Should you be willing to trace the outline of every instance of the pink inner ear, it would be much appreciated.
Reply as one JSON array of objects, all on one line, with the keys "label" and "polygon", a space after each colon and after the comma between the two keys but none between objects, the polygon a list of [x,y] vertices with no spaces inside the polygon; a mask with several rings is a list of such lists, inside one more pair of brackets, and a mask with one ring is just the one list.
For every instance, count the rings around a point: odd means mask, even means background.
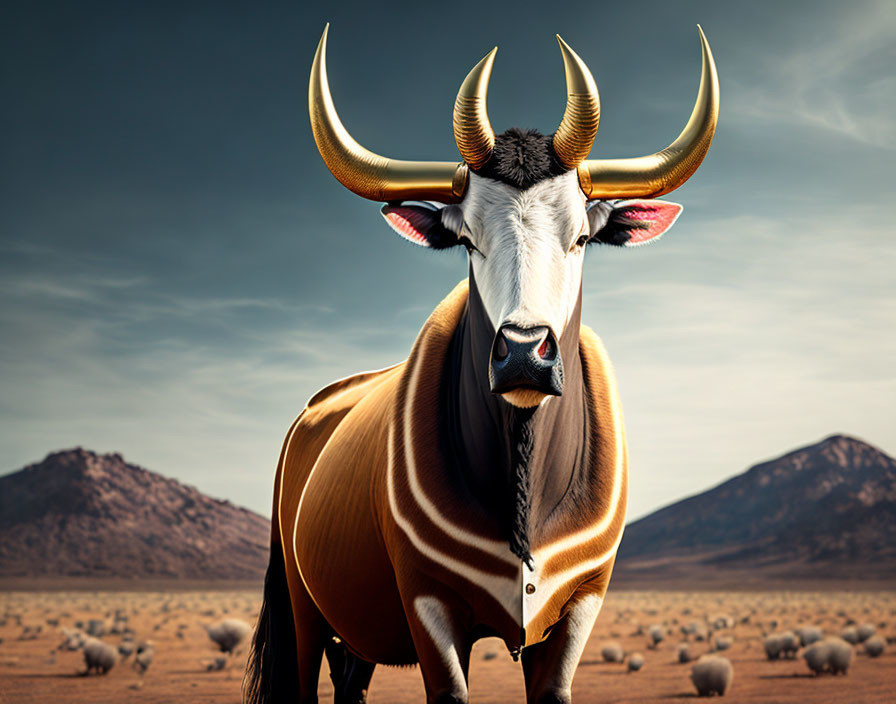
[{"label": "pink inner ear", "polygon": [[413,210],[398,208],[393,209],[391,207],[384,215],[392,227],[406,238],[418,244],[429,247],[429,243],[421,231],[426,228],[431,224],[425,216]]},{"label": "pink inner ear", "polygon": [[630,246],[646,242],[659,236],[672,226],[682,210],[681,205],[664,201],[648,201],[632,201],[621,206],[623,216],[629,219],[634,220],[646,226],[645,228],[637,228],[629,231],[631,238],[626,244]]}]

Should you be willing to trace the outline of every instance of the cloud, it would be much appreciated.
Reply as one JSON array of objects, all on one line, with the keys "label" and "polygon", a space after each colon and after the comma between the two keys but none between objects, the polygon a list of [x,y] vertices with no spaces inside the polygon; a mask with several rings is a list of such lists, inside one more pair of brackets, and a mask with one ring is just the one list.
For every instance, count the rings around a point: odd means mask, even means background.
[{"label": "cloud", "polygon": [[[296,21],[276,16],[278,34],[264,43],[275,54],[202,51],[209,73],[167,69],[191,64],[195,33],[211,25],[198,14],[181,48],[152,40],[132,58],[140,96],[117,90],[117,78],[95,70],[96,48],[146,34],[147,24],[124,21],[61,64],[39,60],[59,37],[31,37],[15,50],[25,57],[10,125],[25,158],[10,162],[0,245],[0,409],[5,468],[12,470],[54,448],[77,444],[124,452],[128,458],[265,512],[282,435],[307,398],[329,380],[404,359],[422,321],[463,270],[462,253],[428,253],[390,241],[375,207],[335,185],[315,151],[299,93],[277,89],[295,80],[296,33],[278,31]],[[658,4],[636,52],[625,32],[604,34],[590,51],[608,107],[602,136],[594,155],[633,154],[663,138],[689,106],[696,77],[694,36],[682,36],[678,57],[669,28],[704,20],[719,65],[723,102],[719,132],[702,170],[673,198],[686,204],[685,216],[659,244],[633,252],[593,250],[586,263],[585,317],[606,342],[619,375],[632,455],[632,516],[703,488],[761,458],[837,431],[851,432],[894,451],[894,262],[896,238],[889,209],[885,158],[896,147],[895,16],[888,3],[724,6],[706,2],[684,9]],[[407,126],[403,101],[377,106],[385,66],[404,66],[409,87],[436,63],[406,66],[399,43],[358,75],[352,51],[333,52],[332,69],[344,77],[340,108],[363,143],[406,158],[453,149],[450,128],[432,118],[395,132],[396,119]],[[496,14],[476,27],[472,42],[498,42],[515,62],[492,87],[490,108],[496,125],[526,117],[550,129],[559,118],[563,96],[555,44],[528,34]],[[581,3],[580,44],[587,48],[592,25],[633,26],[645,8],[602,10]],[[468,66],[462,58],[416,105],[425,112],[448,96]],[[370,43],[370,23],[354,24],[347,8],[343,47]],[[247,108],[243,113],[201,98],[209,88]],[[231,57],[248,83],[233,87],[221,56]],[[95,18],[80,13],[64,36],[78,36]],[[324,20],[299,40],[311,56]],[[209,46],[233,47],[235,34],[222,29]],[[73,75],[90,77],[91,94],[84,94]],[[528,100],[533,85],[545,100]],[[424,15],[403,19],[411,29]],[[241,17],[231,31],[246,34]]]},{"label": "cloud", "polygon": [[[858,211],[844,209],[811,220],[799,214],[778,218],[741,216],[688,223],[688,233],[673,231],[656,247],[592,263],[586,272],[585,317],[604,339],[618,373],[632,459],[631,516],[636,516],[682,496],[696,492],[757,461],[836,432],[854,433],[892,452],[896,445],[892,421],[896,407],[896,328],[896,293],[893,289],[892,263],[896,258],[896,232],[856,229]],[[687,245],[675,243],[677,233],[688,238]]]},{"label": "cloud", "polygon": [[4,420],[4,469],[11,470],[53,449],[77,445],[123,452],[126,457],[163,473],[196,483],[213,495],[229,497],[267,514],[274,468],[284,432],[310,396],[327,382],[362,370],[392,365],[406,356],[417,321],[406,311],[399,311],[395,325],[342,326],[326,306],[291,304],[278,299],[171,296],[153,279],[93,279],[76,271],[50,278],[26,274],[5,277],[2,292],[7,303],[0,312],[4,339],[0,346],[0,376],[5,380],[0,412]]},{"label": "cloud", "polygon": [[881,0],[840,6],[840,11],[812,24],[811,32],[798,20],[773,51],[763,51],[758,44],[754,55],[731,66],[724,81],[731,84],[731,90],[725,91],[725,120],[753,126],[758,121],[765,123],[785,123],[797,127],[807,127],[880,148],[896,149],[896,123],[892,118],[896,104],[896,75],[883,67],[892,66],[896,60],[893,38],[896,34],[896,20],[891,3]]},{"label": "cloud", "polygon": [[[896,358],[896,310],[891,271],[896,245],[893,231],[855,228],[868,209],[835,204],[831,208],[781,217],[736,215],[683,222],[658,245],[632,252],[596,248],[588,253],[585,278],[585,319],[604,339],[618,372],[632,458],[631,516],[703,488],[761,458],[838,431],[852,432],[891,449],[896,443],[891,424],[896,387],[890,361]],[[151,277],[92,277],[76,270],[52,277],[7,276],[2,293],[10,304],[0,311],[0,324],[8,334],[0,350],[0,370],[7,392],[1,402],[10,470],[49,449],[78,444],[118,451],[159,471],[196,482],[206,490],[266,511],[273,469],[285,429],[313,392],[329,381],[366,369],[384,367],[404,359],[430,306],[418,302],[362,321],[347,322],[346,311],[270,298],[173,295]]]}]

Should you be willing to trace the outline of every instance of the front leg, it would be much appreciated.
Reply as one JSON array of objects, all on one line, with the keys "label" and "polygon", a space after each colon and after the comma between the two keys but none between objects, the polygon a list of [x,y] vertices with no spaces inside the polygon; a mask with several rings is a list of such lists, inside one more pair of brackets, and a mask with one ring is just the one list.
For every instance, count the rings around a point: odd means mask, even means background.
[{"label": "front leg", "polygon": [[602,604],[602,599],[597,593],[590,593],[583,596],[570,607],[566,615],[552,630],[544,641],[524,649],[521,655],[527,694],[527,703],[532,704],[570,704],[572,681],[582,654]]},{"label": "front leg", "polygon": [[422,594],[409,599],[406,608],[409,625],[420,664],[427,696],[427,704],[466,704],[468,697],[468,674],[471,646],[468,635],[463,627],[461,610],[450,606],[448,602],[432,594]]}]

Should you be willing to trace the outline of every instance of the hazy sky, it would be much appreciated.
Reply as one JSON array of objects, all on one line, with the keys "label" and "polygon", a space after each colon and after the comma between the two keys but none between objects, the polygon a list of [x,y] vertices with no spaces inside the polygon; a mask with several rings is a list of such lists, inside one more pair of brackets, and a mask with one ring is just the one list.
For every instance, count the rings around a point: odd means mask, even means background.
[{"label": "hazy sky", "polygon": [[721,82],[721,121],[709,155],[695,177],[667,198],[685,204],[683,217],[659,244],[629,252],[593,248],[586,257],[584,320],[602,336],[616,367],[629,432],[632,518],[716,483],[755,462],[836,432],[851,433],[896,453],[896,255],[892,164],[896,155],[896,15],[890,2],[651,2],[483,3],[339,3],[337,9],[308,10],[308,2],[32,3],[4,9],[0,29],[0,386],[0,472],[12,471],[55,450],[78,445],[106,451],[268,514],[276,459],[286,430],[309,396],[332,379],[400,361],[432,307],[466,274],[465,254],[429,252],[403,242],[382,222],[377,204],[356,197],[332,179],[316,150],[308,123],[306,79],[324,22],[331,21],[328,63],[333,98],[348,129],[366,147],[397,158],[455,160],[450,108],[465,73],[496,44],[499,48],[489,95],[489,114],[497,131],[516,125],[554,131],[566,97],[557,31],[589,65],[601,90],[602,118],[593,157],[636,156],[661,149],[677,135],[691,111],[700,75],[698,21],[712,44]]}]

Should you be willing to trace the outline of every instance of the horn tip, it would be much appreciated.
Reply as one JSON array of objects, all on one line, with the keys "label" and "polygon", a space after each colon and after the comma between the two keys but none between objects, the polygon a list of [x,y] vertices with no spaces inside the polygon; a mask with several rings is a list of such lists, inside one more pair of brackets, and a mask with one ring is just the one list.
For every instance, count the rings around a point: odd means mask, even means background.
[{"label": "horn tip", "polygon": [[483,74],[489,75],[498,49],[496,45],[492,50],[487,53],[476,65],[467,78],[475,74],[478,75],[480,69]]},{"label": "horn tip", "polygon": [[698,23],[697,27],[700,41],[704,57],[704,61],[709,60],[712,65],[712,56],[710,47],[707,39],[704,32],[703,32],[702,28]]},{"label": "horn tip", "polygon": [[326,22],[319,43],[318,51],[325,50],[327,43],[328,34],[329,26],[329,22]]},{"label": "horn tip", "polygon": [[579,66],[582,71],[590,73],[582,60],[570,46],[558,34],[557,37],[564,63],[571,62]]}]

